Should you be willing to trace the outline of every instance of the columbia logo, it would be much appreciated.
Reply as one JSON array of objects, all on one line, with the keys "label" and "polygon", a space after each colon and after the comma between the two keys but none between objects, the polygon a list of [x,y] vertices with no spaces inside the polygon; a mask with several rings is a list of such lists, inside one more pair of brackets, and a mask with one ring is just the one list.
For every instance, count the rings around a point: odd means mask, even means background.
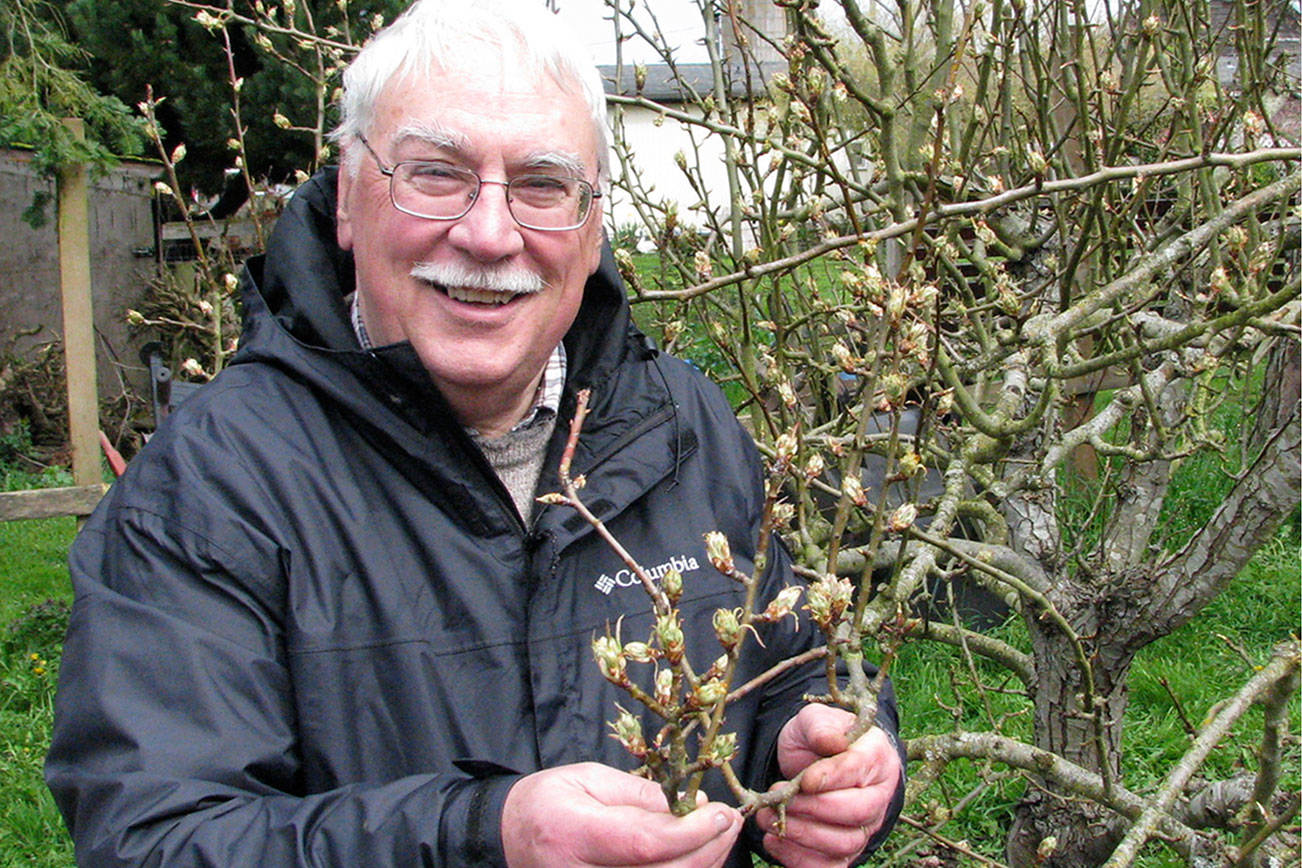
[{"label": "columbia logo", "polygon": [[[681,575],[700,569],[699,560],[686,554],[672,557],[667,561],[646,570],[649,577],[657,580],[662,578],[671,569],[677,570]],[[603,573],[594,584],[595,588],[603,594],[610,595],[616,587],[625,588],[640,585],[640,581],[631,569],[625,568],[616,572],[613,576]]]}]

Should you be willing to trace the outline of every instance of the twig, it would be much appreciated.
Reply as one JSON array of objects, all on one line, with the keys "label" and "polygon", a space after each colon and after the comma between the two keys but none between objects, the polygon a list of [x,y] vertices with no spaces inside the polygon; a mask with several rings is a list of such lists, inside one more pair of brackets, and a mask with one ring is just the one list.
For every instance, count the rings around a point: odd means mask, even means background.
[{"label": "twig", "polygon": [[939,834],[924,824],[901,813],[900,820],[911,827],[918,830],[944,847],[955,852],[994,868],[1009,868],[1005,864],[976,852],[963,842],[954,841]]},{"label": "twig", "polygon": [[1144,844],[1183,791],[1192,775],[1200,768],[1213,748],[1222,740],[1236,721],[1264,694],[1274,689],[1277,684],[1295,676],[1302,661],[1302,645],[1296,639],[1279,645],[1270,661],[1221,709],[1169,775],[1157,797],[1153,798],[1110,857],[1104,868],[1125,868],[1131,864]]}]

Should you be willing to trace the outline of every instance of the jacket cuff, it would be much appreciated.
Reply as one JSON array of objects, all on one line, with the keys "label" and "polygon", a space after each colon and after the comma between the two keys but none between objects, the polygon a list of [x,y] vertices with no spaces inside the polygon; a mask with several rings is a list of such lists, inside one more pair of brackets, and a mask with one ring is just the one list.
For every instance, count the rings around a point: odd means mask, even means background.
[{"label": "jacket cuff", "polygon": [[446,859],[451,864],[492,868],[505,865],[505,856],[501,833],[501,818],[508,791],[523,775],[495,775],[488,777],[467,781],[444,812],[442,819],[442,839],[445,843]]}]

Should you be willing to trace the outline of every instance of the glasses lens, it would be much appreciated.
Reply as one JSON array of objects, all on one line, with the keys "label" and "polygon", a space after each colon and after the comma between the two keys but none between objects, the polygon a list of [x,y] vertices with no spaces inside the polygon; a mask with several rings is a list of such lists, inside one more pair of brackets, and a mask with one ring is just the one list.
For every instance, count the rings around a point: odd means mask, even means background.
[{"label": "glasses lens", "polygon": [[394,170],[391,187],[394,204],[401,210],[414,215],[437,219],[451,219],[463,216],[478,194],[479,179],[473,172],[445,163],[420,161],[399,163]]},{"label": "glasses lens", "polygon": [[541,175],[528,175],[512,179],[507,187],[512,215],[523,225],[534,228],[547,229],[568,229],[577,227],[584,222],[592,199],[592,188],[585,182],[574,179]]}]

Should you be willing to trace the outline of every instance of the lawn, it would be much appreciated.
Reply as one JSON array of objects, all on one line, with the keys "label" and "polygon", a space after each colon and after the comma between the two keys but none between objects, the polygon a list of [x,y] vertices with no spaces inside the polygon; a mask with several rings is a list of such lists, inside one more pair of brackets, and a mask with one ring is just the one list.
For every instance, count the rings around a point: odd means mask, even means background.
[{"label": "lawn", "polygon": [[0,523],[0,640],[0,866],[68,866],[73,864],[71,845],[42,777],[42,763],[48,743],[62,634],[71,597],[66,560],[67,550],[75,532],[75,520],[67,518]]}]

